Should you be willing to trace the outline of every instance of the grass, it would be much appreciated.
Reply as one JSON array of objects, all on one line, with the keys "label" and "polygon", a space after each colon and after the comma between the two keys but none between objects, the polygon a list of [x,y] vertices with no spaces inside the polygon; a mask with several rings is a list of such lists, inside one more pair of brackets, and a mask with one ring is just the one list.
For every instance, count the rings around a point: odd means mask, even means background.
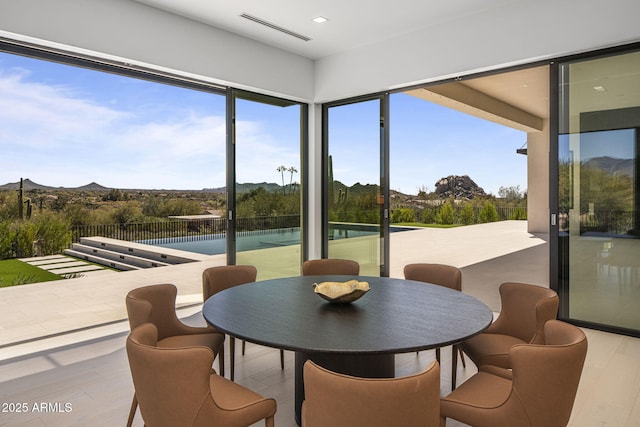
[{"label": "grass", "polygon": [[0,287],[6,287],[24,284],[60,280],[64,277],[30,265],[16,259],[12,259],[8,260],[0,260]]},{"label": "grass", "polygon": [[438,228],[450,228],[464,226],[463,224],[428,224],[417,222],[408,222],[404,223],[394,223],[390,225],[395,226],[402,226],[415,227]]}]

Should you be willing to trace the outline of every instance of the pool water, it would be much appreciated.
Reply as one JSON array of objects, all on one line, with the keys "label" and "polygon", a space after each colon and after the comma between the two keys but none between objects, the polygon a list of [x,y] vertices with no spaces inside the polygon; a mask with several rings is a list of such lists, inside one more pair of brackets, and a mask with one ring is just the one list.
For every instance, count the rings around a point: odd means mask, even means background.
[{"label": "pool water", "polygon": [[[236,238],[236,248],[237,252],[252,250],[294,245],[300,244],[300,228],[287,228],[285,229],[263,230],[251,232],[244,232]],[[200,236],[201,240],[181,240],[178,238],[173,242],[167,243],[163,241],[153,240],[140,241],[140,243],[209,255],[224,254],[226,251],[226,238],[218,235],[211,235],[207,236]],[[365,236],[377,234],[370,226],[368,230],[361,227],[360,229],[351,229],[337,228],[333,230],[333,240],[355,237]],[[393,232],[409,230],[409,228],[393,227],[389,230]]]}]

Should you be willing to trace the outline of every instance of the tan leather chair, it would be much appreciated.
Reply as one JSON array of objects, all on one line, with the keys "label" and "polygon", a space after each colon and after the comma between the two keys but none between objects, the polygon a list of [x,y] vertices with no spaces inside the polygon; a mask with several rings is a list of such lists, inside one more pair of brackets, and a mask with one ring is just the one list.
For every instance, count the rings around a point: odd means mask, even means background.
[{"label": "tan leather chair", "polygon": [[449,395],[441,399],[441,427],[445,426],[446,418],[451,418],[476,427],[565,427],[569,421],[581,375],[587,350],[587,339],[583,332],[575,326],[556,320],[549,320],[544,327],[545,342],[541,344],[519,344],[512,347],[510,351],[512,370],[488,365],[481,366],[479,372],[462,384]]},{"label": "tan leather chair", "polygon": [[303,427],[324,427],[333,426],[366,427],[437,427],[439,422],[440,372],[438,363],[434,361],[425,371],[412,376],[397,378],[360,378],[333,372],[317,365],[311,361],[306,361],[304,367],[304,379],[305,399],[302,405],[301,415]]},{"label": "tan leather chair", "polygon": [[131,372],[145,426],[152,427],[230,426],[245,427],[264,419],[267,427],[274,427],[274,417],[276,410],[276,401],[262,396],[246,388],[236,384],[216,374],[211,368],[214,358],[214,354],[209,347],[193,347],[163,348],[158,346],[158,329],[150,322],[135,328],[128,337],[126,347]]},{"label": "tan leather chair", "polygon": [[[192,346],[203,346],[209,348],[217,355],[221,373],[224,373],[224,334],[211,327],[195,327],[186,325],[178,319],[175,308],[177,289],[173,284],[160,284],[142,287],[132,290],[126,295],[126,305],[129,323],[131,330],[145,323],[153,323],[158,330],[158,347],[170,348]],[[127,425],[131,427],[137,406],[137,394],[134,394]]]},{"label": "tan leather chair", "polygon": [[[404,277],[408,280],[420,281],[445,287],[462,292],[462,274],[461,270],[454,266],[432,263],[415,263],[405,265],[404,270]],[[456,387],[457,363],[453,359],[454,355],[460,354],[462,365],[466,368],[465,360],[462,351],[457,344],[452,346],[452,389]],[[440,348],[436,348],[436,359],[441,364],[440,355]]]},{"label": "tan leather chair", "polygon": [[302,276],[323,275],[346,275],[355,276],[359,275],[360,266],[356,261],[339,259],[319,259],[315,260],[308,260],[302,263]]},{"label": "tan leather chair", "polygon": [[[203,281],[203,300],[205,301],[213,295],[219,292],[232,287],[256,281],[257,273],[256,267],[249,265],[230,265],[226,266],[211,267],[204,270],[202,275]],[[230,374],[230,378],[233,382],[235,375],[235,337],[229,337]],[[280,349],[280,357],[281,369],[284,369],[284,351]],[[245,343],[243,340],[242,345],[242,354],[245,355]],[[220,372],[223,377],[225,372]]]},{"label": "tan leather chair", "polygon": [[549,288],[522,283],[506,282],[501,285],[499,289],[502,307],[498,318],[482,333],[460,344],[462,349],[477,366],[490,365],[506,368],[511,368],[509,351],[512,346],[518,344],[539,344],[544,342],[544,325],[549,320],[556,319],[559,301],[557,293]]}]

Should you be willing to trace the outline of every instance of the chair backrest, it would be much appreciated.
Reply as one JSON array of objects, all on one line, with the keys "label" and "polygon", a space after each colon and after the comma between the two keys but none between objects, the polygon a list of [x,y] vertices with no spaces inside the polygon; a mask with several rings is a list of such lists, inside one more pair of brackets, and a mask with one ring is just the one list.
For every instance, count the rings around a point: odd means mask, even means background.
[{"label": "chair backrest", "polygon": [[151,323],[155,325],[158,331],[158,339],[163,339],[180,333],[176,326],[180,323],[175,310],[175,304],[177,293],[177,288],[172,284],[157,284],[138,288],[130,291],[126,297],[126,305],[130,327],[131,330],[145,323]]},{"label": "chair backrest", "polygon": [[413,264],[409,264],[404,267],[404,275],[405,279],[429,283],[461,291],[462,281],[462,275],[461,270],[456,267],[442,264],[426,263],[415,263]]},{"label": "chair backrest", "polygon": [[544,344],[544,326],[548,320],[556,319],[559,303],[559,299],[556,292],[548,288],[523,283],[507,282],[500,285],[501,309],[500,314],[489,330],[494,333],[499,333],[516,337],[528,343],[535,344]]},{"label": "chair backrest", "polygon": [[256,267],[249,265],[229,265],[227,266],[220,266],[207,268],[203,272],[203,299],[206,300],[211,296],[223,290],[239,285],[256,281],[257,273]]},{"label": "chair backrest", "polygon": [[302,406],[302,426],[307,427],[344,426],[355,427],[435,427],[439,426],[440,402],[440,371],[438,363],[434,361],[425,371],[415,375],[399,378],[359,378],[332,372],[307,360],[304,366],[304,375],[305,399]]},{"label": "chair backrest", "polygon": [[133,329],[127,339],[126,348],[137,399],[142,417],[147,426],[194,426],[199,416],[203,416],[204,409],[211,409],[209,379],[214,356],[213,352],[205,347],[190,347],[166,349],[157,347],[158,336],[156,325],[145,323]]},{"label": "chair backrest", "polygon": [[532,427],[543,427],[566,426],[569,420],[575,399],[587,351],[587,340],[585,334],[576,326],[556,320],[550,320],[545,325],[545,345],[516,345],[510,350],[513,378],[513,392],[510,399],[517,398],[523,406]]},{"label": "chair backrest", "polygon": [[359,275],[360,266],[359,266],[358,262],[352,260],[338,259],[319,259],[315,260],[308,260],[302,263],[302,276],[323,275],[346,275],[355,276]]}]

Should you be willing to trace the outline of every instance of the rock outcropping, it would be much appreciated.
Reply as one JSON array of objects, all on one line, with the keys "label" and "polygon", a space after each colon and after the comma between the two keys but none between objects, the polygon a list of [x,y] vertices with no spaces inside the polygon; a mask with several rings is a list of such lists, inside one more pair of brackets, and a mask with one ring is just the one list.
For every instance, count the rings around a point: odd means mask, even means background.
[{"label": "rock outcropping", "polygon": [[457,200],[469,200],[479,196],[485,196],[486,194],[483,189],[476,184],[468,175],[460,176],[456,176],[452,175],[447,177],[442,178],[435,183],[435,193],[439,195],[442,198],[453,198]]}]

